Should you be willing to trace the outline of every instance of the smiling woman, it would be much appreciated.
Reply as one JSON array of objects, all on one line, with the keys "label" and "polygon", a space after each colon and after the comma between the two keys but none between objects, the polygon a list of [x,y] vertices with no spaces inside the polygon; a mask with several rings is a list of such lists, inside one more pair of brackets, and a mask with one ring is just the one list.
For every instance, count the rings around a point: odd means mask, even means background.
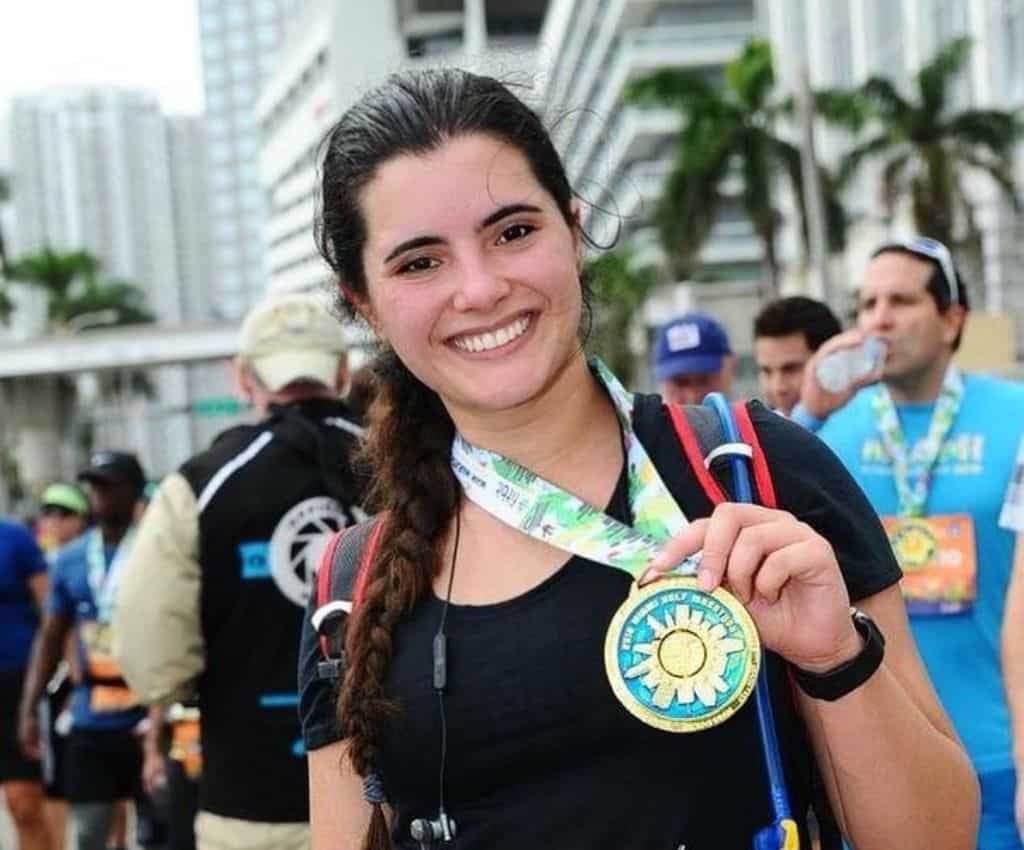
[{"label": "smiling woman", "polygon": [[[779,490],[781,509],[711,504],[677,443],[669,413],[657,396],[634,396],[582,349],[579,332],[587,295],[579,270],[584,233],[563,166],[541,121],[501,83],[455,69],[402,74],[366,95],[344,115],[325,140],[319,243],[347,306],[380,336],[379,394],[371,410],[366,455],[372,469],[378,546],[362,574],[345,633],[340,689],[332,689],[312,624],[305,629],[300,664],[301,710],[310,765],[313,850],[363,847],[416,847],[455,839],[462,850],[551,847],[561,850],[729,850],[752,846],[790,848],[804,828],[815,772],[821,772],[840,823],[858,850],[894,847],[963,850],[973,845],[978,801],[966,759],[932,693],[911,645],[897,584],[899,573],[879,523],[846,472],[811,436],[754,404],[748,409]],[[757,713],[743,688],[759,642],[763,645],[795,829],[773,828],[769,786],[761,765]],[[684,562],[702,564],[681,602],[655,610],[631,593]],[[604,670],[606,637],[627,600],[638,599],[635,618],[620,625],[634,652],[618,686]],[[680,719],[676,725],[654,723],[627,707],[621,691],[635,693]],[[851,599],[874,618],[886,641],[883,660],[877,639],[863,643],[865,616],[850,619]],[[796,679],[808,692],[787,687],[787,671],[803,671]]]}]

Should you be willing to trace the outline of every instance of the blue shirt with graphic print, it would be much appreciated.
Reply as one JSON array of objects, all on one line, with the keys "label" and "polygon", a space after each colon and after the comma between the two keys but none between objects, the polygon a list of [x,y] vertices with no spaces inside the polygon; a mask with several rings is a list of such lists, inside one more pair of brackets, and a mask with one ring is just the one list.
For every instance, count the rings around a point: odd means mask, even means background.
[{"label": "blue shirt with graphic print", "polygon": [[[86,533],[70,543],[57,554],[52,572],[48,609],[50,613],[68,619],[73,623],[76,651],[80,670],[86,671],[90,669],[88,649],[83,639],[83,629],[95,628],[97,621],[97,606],[89,581],[88,547],[91,533]],[[85,675],[74,689],[71,707],[74,728],[90,729],[130,729],[146,715],[143,707],[111,711],[94,711],[92,707],[92,686]],[[117,547],[104,547],[104,553],[108,570]]]},{"label": "blue shirt with graphic print", "polygon": [[[999,519],[1022,431],[1024,404],[1024,386],[980,375],[965,375],[963,402],[934,468],[926,510],[928,515],[967,513],[973,517],[977,554],[977,597],[972,609],[961,614],[911,617],[911,628],[933,683],[979,774],[1003,770],[1013,767],[1009,718],[1000,673],[999,648],[1005,598],[1012,567],[1016,530],[999,527]],[[879,388],[873,386],[861,391],[847,406],[830,417],[818,433],[848,467],[881,517],[899,515],[899,505],[891,464],[878,433],[871,402]],[[930,424],[934,403],[910,403],[895,406],[909,447],[925,436]]]}]

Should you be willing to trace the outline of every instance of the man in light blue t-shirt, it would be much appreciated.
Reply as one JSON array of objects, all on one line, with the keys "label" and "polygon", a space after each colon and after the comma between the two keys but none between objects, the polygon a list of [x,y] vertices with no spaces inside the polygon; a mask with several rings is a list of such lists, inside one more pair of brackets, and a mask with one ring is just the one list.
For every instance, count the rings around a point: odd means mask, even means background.
[{"label": "man in light blue t-shirt", "polygon": [[[968,751],[979,776],[982,790],[981,850],[1022,850],[1015,818],[1016,773],[1024,770],[1024,757],[1015,763],[1011,718],[1004,692],[1000,643],[1015,546],[1024,529],[1024,517],[1003,509],[1015,456],[1024,428],[1024,385],[958,371],[952,363],[968,310],[968,298],[946,247],[928,238],[882,245],[869,264],[860,298],[857,329],[828,341],[810,363],[795,418],[816,430],[852,473],[883,520],[904,571],[903,591],[915,639],[940,697]],[[887,343],[887,355],[880,372],[837,394],[826,393],[816,378],[816,365],[829,353],[856,345],[870,335]],[[1024,733],[1024,699],[1016,710]]]}]

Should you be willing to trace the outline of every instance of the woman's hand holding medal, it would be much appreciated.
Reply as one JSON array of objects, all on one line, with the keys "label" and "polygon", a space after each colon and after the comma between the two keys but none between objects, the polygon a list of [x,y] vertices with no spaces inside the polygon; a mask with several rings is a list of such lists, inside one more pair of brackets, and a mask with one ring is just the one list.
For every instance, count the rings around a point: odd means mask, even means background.
[{"label": "woman's hand holding medal", "polygon": [[809,526],[788,513],[748,504],[725,503],[717,507],[711,517],[694,522],[667,543],[638,582],[641,586],[671,573],[685,558],[703,550],[697,576],[700,588],[708,592],[723,584],[745,605],[756,625],[763,645],[798,667],[813,672],[825,672],[858,655],[862,642],[851,621],[849,597],[831,545]]}]

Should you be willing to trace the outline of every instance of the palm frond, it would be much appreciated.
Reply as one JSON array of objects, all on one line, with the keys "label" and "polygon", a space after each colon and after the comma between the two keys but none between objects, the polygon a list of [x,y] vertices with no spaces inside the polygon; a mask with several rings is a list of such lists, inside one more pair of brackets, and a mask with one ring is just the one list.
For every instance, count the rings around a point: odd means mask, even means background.
[{"label": "palm frond", "polygon": [[909,123],[909,119],[913,111],[913,106],[901,95],[892,81],[882,77],[871,77],[860,86],[859,91],[868,112],[868,116],[875,118],[884,124],[897,127],[904,127]]},{"label": "palm frond", "polygon": [[994,159],[977,153],[968,149],[961,149],[957,154],[959,159],[968,165],[983,171],[997,184],[1016,212],[1020,212],[1022,208],[1022,201],[1018,194],[1011,163],[1000,159]]},{"label": "palm frond", "polygon": [[723,199],[719,187],[728,172],[730,156],[723,153],[718,160],[702,172],[691,172],[677,167],[670,173],[655,211],[654,220],[673,274],[679,279],[692,276],[701,248],[712,229]]},{"label": "palm frond", "polygon": [[7,325],[14,311],[15,306],[6,289],[6,287],[0,286],[0,324]]},{"label": "palm frond", "polygon": [[869,106],[862,93],[856,89],[843,89],[833,88],[814,92],[813,96],[815,111],[828,122],[857,133],[863,128],[869,117]]},{"label": "palm frond", "polygon": [[765,104],[769,93],[775,81],[771,47],[768,41],[761,39],[751,39],[745,46],[741,54],[727,64],[725,70],[726,80],[730,89],[735,92],[742,107],[747,110],[754,111],[761,109]]},{"label": "palm frond", "polygon": [[920,94],[922,106],[926,112],[941,113],[946,105],[947,94],[950,84],[963,69],[969,57],[972,43],[970,38],[965,36],[951,40],[939,50],[931,60],[923,66],[917,74],[917,83]]},{"label": "palm frond", "polygon": [[836,184],[844,189],[858,173],[861,167],[867,160],[883,155],[894,148],[898,147],[900,143],[893,139],[888,132],[883,132],[855,146],[844,154],[840,162],[836,175]]},{"label": "palm frond", "polygon": [[625,86],[622,97],[624,102],[643,106],[661,106],[687,110],[692,108],[696,105],[717,98],[716,93],[706,79],[692,71],[676,68],[667,68],[632,81]]},{"label": "palm frond", "polygon": [[1017,141],[1024,135],[1024,122],[1017,114],[1000,110],[980,109],[973,109],[960,112],[950,118],[943,126],[944,135],[950,136],[959,142],[984,147],[997,156],[1009,158]]}]

